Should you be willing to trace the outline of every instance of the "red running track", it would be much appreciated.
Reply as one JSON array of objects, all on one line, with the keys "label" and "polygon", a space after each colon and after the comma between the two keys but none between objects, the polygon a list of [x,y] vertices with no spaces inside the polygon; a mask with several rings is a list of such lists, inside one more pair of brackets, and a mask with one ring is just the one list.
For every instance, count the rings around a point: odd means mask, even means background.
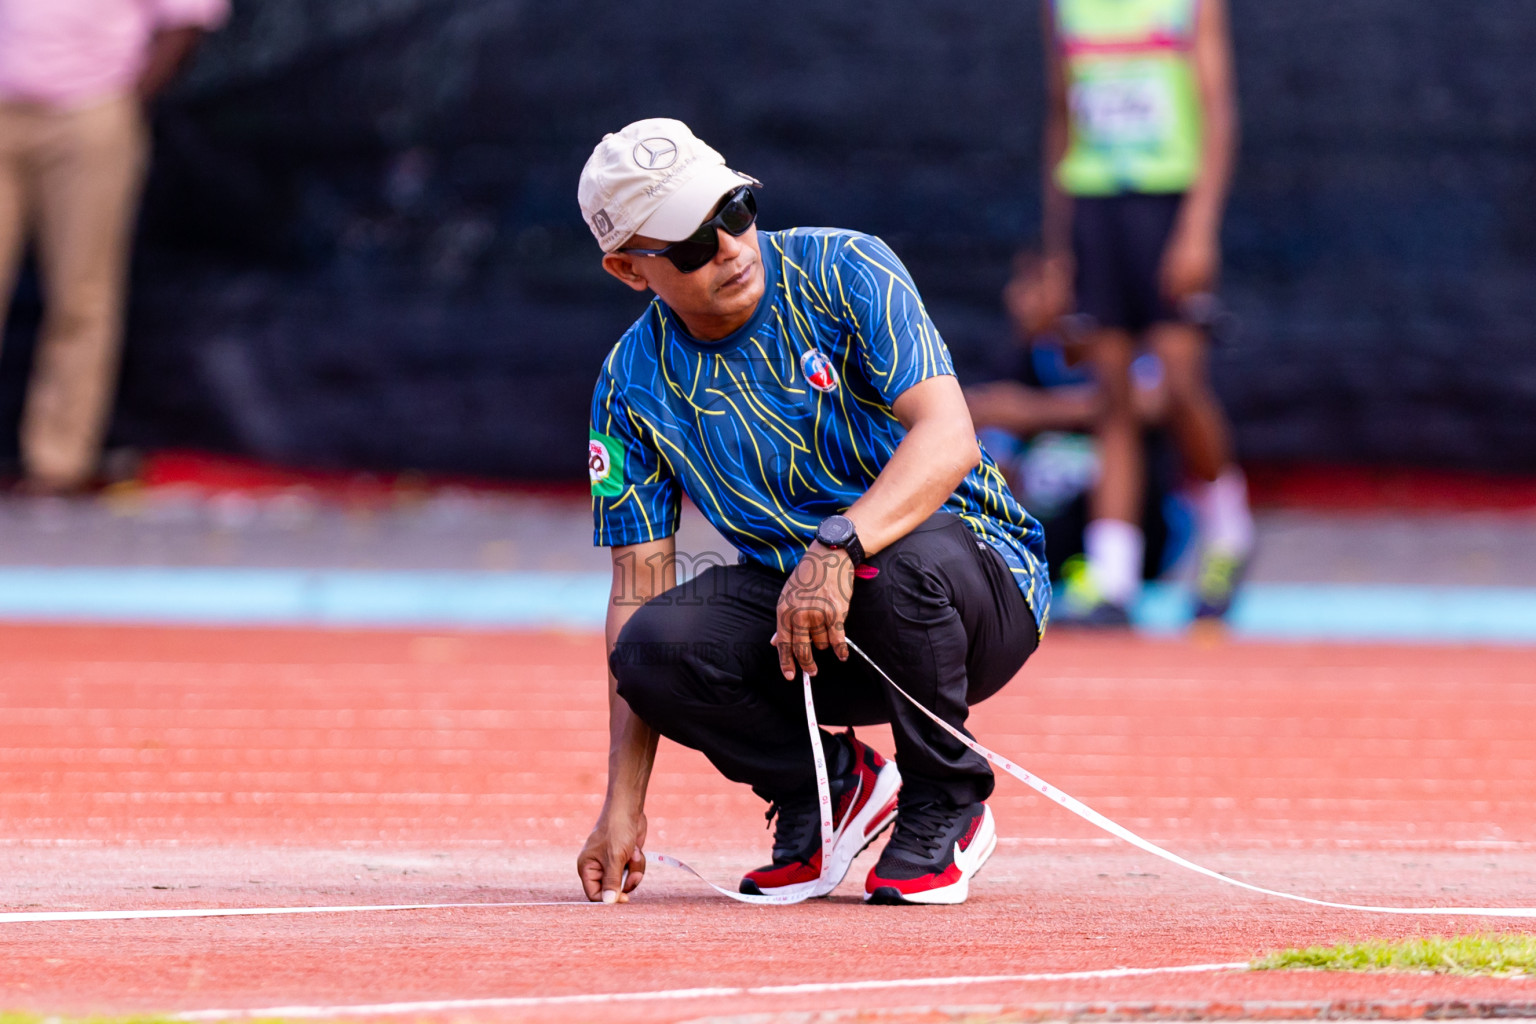
[{"label": "red running track", "polygon": [[[601,800],[605,734],[600,638],[568,635],[429,635],[287,631],[0,627],[0,815],[8,910],[367,904],[576,898],[571,860]],[[533,1002],[411,1010],[407,1019],[468,1016],[659,1020],[832,1008],[920,1014],[913,1006],[1083,1006],[1127,1015],[1269,1013],[1300,1015],[1356,998],[1409,1015],[1440,1000],[1536,1002],[1536,984],[1513,980],[1250,974],[1043,980],[565,1004],[537,1001],[602,993],[1074,971],[1239,961],[1270,948],[1356,937],[1497,926],[1497,921],[1388,919],[1282,903],[1223,887],[1111,842],[1006,778],[993,802],[1003,841],[966,908],[864,908],[856,884],[872,853],[831,901],[774,911],[736,906],[657,868],[630,906],[435,911],[359,916],[0,925],[0,1006],[52,1012],[131,1012],[489,999]],[[1015,684],[976,710],[972,729],[985,742],[1131,828],[1247,881],[1347,902],[1536,905],[1536,658],[1527,650],[1177,643],[1053,636]],[[724,883],[764,858],[762,806],[691,752],[664,746],[649,806],[652,849],[684,853]]]}]

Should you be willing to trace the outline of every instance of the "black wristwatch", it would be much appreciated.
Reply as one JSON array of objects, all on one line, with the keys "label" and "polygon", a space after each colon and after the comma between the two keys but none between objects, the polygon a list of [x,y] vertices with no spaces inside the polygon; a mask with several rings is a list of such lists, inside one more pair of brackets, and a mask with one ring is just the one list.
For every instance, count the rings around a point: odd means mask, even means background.
[{"label": "black wristwatch", "polygon": [[845,516],[839,514],[830,516],[823,520],[817,530],[814,539],[825,547],[844,550],[849,556],[855,567],[861,565],[865,559],[865,553],[857,534],[855,524]]}]

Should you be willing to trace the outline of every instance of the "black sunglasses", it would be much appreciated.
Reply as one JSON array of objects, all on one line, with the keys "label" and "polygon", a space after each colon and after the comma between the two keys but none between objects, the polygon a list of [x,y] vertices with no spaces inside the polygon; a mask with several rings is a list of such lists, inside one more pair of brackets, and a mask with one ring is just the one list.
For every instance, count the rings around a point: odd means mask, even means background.
[{"label": "black sunglasses", "polygon": [[719,240],[716,229],[722,230],[734,237],[742,236],[755,222],[758,208],[751,187],[743,185],[727,195],[718,213],[687,238],[658,249],[620,248],[620,252],[646,256],[665,256],[682,273],[691,273],[711,262],[719,251]]}]

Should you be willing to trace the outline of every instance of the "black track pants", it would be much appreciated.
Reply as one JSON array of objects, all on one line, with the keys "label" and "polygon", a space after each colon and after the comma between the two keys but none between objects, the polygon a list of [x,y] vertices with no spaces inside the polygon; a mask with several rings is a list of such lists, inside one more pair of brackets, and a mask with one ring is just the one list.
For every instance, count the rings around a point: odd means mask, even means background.
[{"label": "black track pants", "polygon": [[[753,565],[715,566],[641,606],[623,629],[609,661],[621,695],[641,718],[671,740],[703,752],[728,779],[748,784],[766,800],[791,798],[814,792],[814,769],[807,738],[801,683],[783,679],[771,638],[775,630],[776,606],[787,575]],[[899,684],[948,723],[963,729],[970,705],[1000,691],[1037,647],[1036,620],[1001,557],[951,514],[939,513],[867,562],[879,574],[855,583],[845,631]],[[818,651],[813,688],[819,721],[831,726],[891,723],[907,798],[940,798],[959,805],[987,798],[995,783],[989,765],[914,709],[852,652],[844,664],[830,651]]]}]

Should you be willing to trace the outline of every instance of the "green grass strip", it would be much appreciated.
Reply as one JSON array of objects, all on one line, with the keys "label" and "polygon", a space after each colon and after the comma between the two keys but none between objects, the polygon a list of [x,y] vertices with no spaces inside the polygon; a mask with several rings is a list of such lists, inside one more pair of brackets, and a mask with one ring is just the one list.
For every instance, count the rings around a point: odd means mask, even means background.
[{"label": "green grass strip", "polygon": [[1277,951],[1255,960],[1251,965],[1253,970],[1305,969],[1339,971],[1405,971],[1460,975],[1503,975],[1536,974],[1536,934],[1475,934],[1449,937],[1416,937],[1397,941],[1377,940]]}]

